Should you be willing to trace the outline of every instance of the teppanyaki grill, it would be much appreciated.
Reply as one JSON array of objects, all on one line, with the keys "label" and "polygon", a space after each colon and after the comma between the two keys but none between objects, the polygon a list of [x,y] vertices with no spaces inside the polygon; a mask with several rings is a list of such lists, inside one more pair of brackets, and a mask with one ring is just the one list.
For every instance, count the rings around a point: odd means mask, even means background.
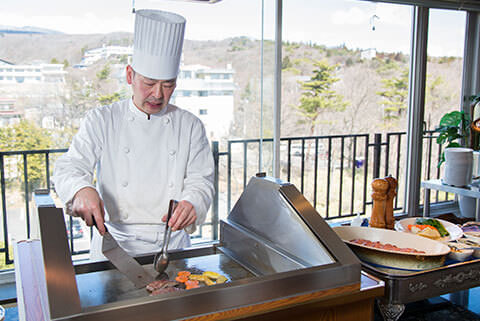
[{"label": "teppanyaki grill", "polygon": [[[108,261],[101,261],[72,264],[68,246],[62,210],[50,206],[38,207],[44,267],[38,274],[38,282],[44,284],[44,290],[39,286],[39,304],[44,314],[55,320],[131,320],[139,317],[143,320],[171,320],[227,311],[302,294],[308,294],[335,288],[360,289],[360,262],[303,196],[293,184],[266,177],[253,177],[225,221],[220,222],[220,240],[207,245],[170,251],[170,264],[166,272],[171,279],[179,270],[215,271],[226,276],[229,282],[212,286],[152,296],[145,289],[138,289]],[[153,274],[153,253],[134,258]],[[32,246],[28,250],[34,256],[42,257],[39,246]],[[20,259],[15,263],[19,274],[25,262]],[[20,243],[16,245],[18,251],[25,245]],[[20,283],[16,286],[22,286],[23,278],[19,275]]]}]

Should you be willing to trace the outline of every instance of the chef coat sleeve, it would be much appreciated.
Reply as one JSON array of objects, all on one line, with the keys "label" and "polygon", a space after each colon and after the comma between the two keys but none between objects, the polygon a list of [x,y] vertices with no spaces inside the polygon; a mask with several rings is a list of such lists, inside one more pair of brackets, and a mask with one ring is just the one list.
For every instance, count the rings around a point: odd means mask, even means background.
[{"label": "chef coat sleeve", "polygon": [[207,212],[210,206],[215,192],[214,187],[214,162],[213,157],[206,134],[204,126],[198,118],[193,123],[190,142],[190,150],[184,180],[182,195],[182,199],[190,202],[195,207],[197,218],[195,223],[186,227],[185,230],[191,234],[196,230],[196,226],[202,224],[205,220]]},{"label": "chef coat sleeve", "polygon": [[82,122],[78,132],[74,137],[68,151],[64,154],[56,161],[52,178],[57,194],[65,205],[67,214],[72,214],[71,209],[72,201],[75,194],[81,189],[85,187],[90,187],[95,188],[93,181],[95,166],[101,154],[102,148],[101,149],[104,126],[100,120],[99,113],[92,109],[86,116]]}]

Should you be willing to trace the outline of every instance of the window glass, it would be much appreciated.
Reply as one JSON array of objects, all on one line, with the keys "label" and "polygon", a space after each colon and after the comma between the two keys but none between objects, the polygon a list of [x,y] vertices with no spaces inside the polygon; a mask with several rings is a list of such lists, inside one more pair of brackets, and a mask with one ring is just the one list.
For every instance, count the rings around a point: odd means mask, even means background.
[{"label": "window glass", "polygon": [[[373,142],[375,133],[380,134],[381,141],[390,144],[390,151],[383,145],[381,154],[380,173],[381,177],[391,174],[399,180],[398,205],[402,206],[406,155],[405,135],[407,120],[408,84],[412,11],[411,6],[361,1],[340,1],[288,0],[284,2],[283,17],[282,88],[282,137],[319,137],[318,142],[314,139],[291,141],[290,154],[287,139],[281,145],[281,175],[300,187],[321,214],[328,217],[364,211],[363,204],[365,197],[362,191],[366,189],[369,196],[372,176],[365,177],[366,165],[370,174],[373,170],[374,156],[371,152],[365,153],[367,141]],[[315,158],[315,145],[319,149],[323,145],[327,151],[319,151]],[[303,156],[290,158],[292,163],[287,164],[291,154]],[[347,135],[364,135],[355,138]],[[399,136],[392,133],[404,133]],[[363,163],[368,157],[369,163]]]},{"label": "window glass", "polygon": [[[45,145],[31,146],[32,150],[68,147],[84,116],[92,108],[130,97],[132,92],[125,80],[125,66],[131,62],[134,19],[130,2],[118,3],[110,0],[90,6],[76,3],[68,4],[55,0],[47,0],[40,5],[31,0],[27,0],[28,5],[15,2],[0,3],[0,19],[2,25],[33,26],[53,31],[48,37],[52,42],[37,42],[38,35],[0,36],[0,48],[15,48],[15,50],[3,50],[0,59],[14,62],[13,66],[1,67],[8,72],[36,71],[35,79],[24,79],[13,73],[0,85],[0,98],[15,97],[15,110],[19,111],[19,118],[26,119],[46,135]],[[222,150],[227,150],[228,139],[259,138],[261,126],[261,105],[264,104],[264,133],[266,137],[272,133],[274,48],[273,44],[274,0],[244,0],[224,1],[214,4],[208,4],[176,1],[147,0],[137,3],[137,9],[147,8],[165,10],[183,15],[187,20],[184,47],[177,88],[171,102],[202,118],[210,142],[217,142]],[[22,193],[22,156],[15,155],[6,160],[8,177],[7,199],[19,200],[24,197]],[[47,184],[45,162],[39,161],[39,167],[29,168],[28,173],[36,179],[29,186],[29,191]],[[209,213],[205,225],[197,230],[193,240],[208,240],[214,237],[211,222],[213,215]],[[73,226],[74,252],[88,249],[90,233],[76,234]],[[219,193],[225,194],[227,189],[227,157],[222,156],[220,162]],[[25,202],[9,203],[9,224],[22,216]],[[262,61],[261,46],[262,2],[265,6],[265,54]],[[8,232],[16,239],[27,238],[24,219],[17,229]],[[232,189],[233,198],[238,197],[244,186],[235,179]],[[219,205],[219,218],[225,217],[228,212],[225,197]],[[50,172],[58,155],[52,153],[49,157]],[[235,155],[244,155],[240,150],[234,149]],[[25,150],[24,144],[15,150]],[[252,157],[258,160],[258,150]],[[42,161],[46,155],[37,155]],[[23,37],[19,43],[13,40]],[[243,167],[237,161],[234,166]],[[262,102],[262,90],[265,97]],[[264,61],[263,74],[261,66]]]},{"label": "window glass", "polygon": [[[439,126],[440,119],[447,113],[460,110],[461,102],[462,76],[466,17],[466,12],[450,10],[430,9],[429,20],[428,51],[427,74],[425,100],[425,125],[427,132],[423,147],[424,151],[422,158],[424,163],[422,176],[422,180],[441,178],[443,170],[437,166],[441,152],[435,138],[439,134],[431,132]],[[449,199],[453,200],[454,196],[441,193],[431,193],[431,203]],[[421,194],[423,201],[424,193]]]},{"label": "window glass", "polygon": [[[371,145],[377,133],[381,135],[380,175],[392,174],[399,179],[398,206],[403,205],[406,146],[406,117],[411,30],[411,6],[351,0],[284,0],[283,5],[282,94],[281,137],[281,178],[295,184],[323,216],[369,211],[361,206],[369,200],[374,157]],[[275,0],[225,0],[212,5],[169,0],[145,0],[138,2],[137,9],[150,8],[176,12],[186,17],[187,24],[182,62],[172,103],[200,117],[210,142],[219,144],[218,218],[225,218],[249,179],[261,169],[272,175],[272,143],[263,141],[261,163],[259,137],[272,138],[274,130],[273,120],[275,48],[274,44]],[[90,7],[80,2],[28,1],[0,2],[0,20],[3,25],[34,26],[62,32],[49,34],[54,41],[45,43],[33,42],[37,36],[25,35],[22,42],[14,41],[20,35],[0,37],[0,48],[16,48],[4,51],[0,59],[14,62],[23,69],[35,70],[35,84],[14,80],[15,65],[2,68],[5,73],[1,76],[0,99],[14,99],[12,105],[19,114],[15,120],[27,120],[45,136],[41,146],[19,145],[8,148],[36,150],[67,147],[87,110],[132,96],[125,78],[125,66],[131,62],[134,18],[130,2],[101,1]],[[429,58],[425,118],[428,128],[434,128],[441,114],[450,107],[458,106],[461,80],[461,61],[465,15],[462,11],[430,10]],[[14,239],[26,239],[24,186],[22,156],[15,155],[5,158],[8,223],[16,227],[8,231]],[[307,112],[308,92],[322,69],[327,75],[326,80],[333,95],[323,92],[322,108],[312,115]],[[32,176],[28,191],[47,185],[45,155],[36,155],[27,172]],[[210,224],[214,216],[210,210],[205,223],[193,236],[195,241],[213,239],[215,231]],[[88,250],[89,232],[77,233],[73,222],[74,251]],[[0,119],[0,130],[8,125],[11,120]],[[50,171],[57,156],[50,153]],[[264,31],[262,43],[262,8],[264,13]],[[295,140],[291,137],[315,137]],[[429,160],[433,171],[435,160]]]}]

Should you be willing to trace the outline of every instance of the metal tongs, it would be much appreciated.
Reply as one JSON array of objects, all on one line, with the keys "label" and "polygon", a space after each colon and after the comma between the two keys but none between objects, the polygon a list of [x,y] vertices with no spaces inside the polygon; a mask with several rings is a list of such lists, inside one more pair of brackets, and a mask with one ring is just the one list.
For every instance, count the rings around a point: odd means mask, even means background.
[{"label": "metal tongs", "polygon": [[165,231],[164,235],[163,244],[161,251],[155,255],[154,262],[154,267],[157,272],[161,274],[165,271],[169,263],[169,258],[167,250],[170,237],[171,233],[171,229],[168,225],[170,219],[179,201],[174,200],[170,200],[167,218],[165,225]]}]

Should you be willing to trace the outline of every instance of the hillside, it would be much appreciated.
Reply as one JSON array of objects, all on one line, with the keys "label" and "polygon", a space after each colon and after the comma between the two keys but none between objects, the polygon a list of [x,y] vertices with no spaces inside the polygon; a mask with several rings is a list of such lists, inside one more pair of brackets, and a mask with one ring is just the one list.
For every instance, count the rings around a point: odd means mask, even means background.
[{"label": "hillside", "polygon": [[[349,105],[343,112],[325,110],[315,126],[314,134],[382,132],[406,129],[406,113],[400,111],[387,121],[379,93],[384,87],[384,81],[401,75],[402,70],[407,70],[409,57],[400,53],[377,53],[377,59],[361,59],[361,50],[351,50],[345,47],[328,48],[324,46],[299,43],[285,43],[283,48],[282,99],[282,136],[312,135],[309,124],[296,111],[302,92],[301,81],[309,80],[314,69],[313,62],[325,59],[331,65],[336,65],[338,81],[333,87]],[[231,130],[231,137],[258,137],[260,110],[261,65],[260,42],[244,37],[239,37],[218,41],[196,41],[186,40],[184,46],[184,64],[200,64],[215,68],[224,68],[230,63],[235,71],[235,122]],[[49,34],[0,34],[0,59],[19,64],[27,64],[37,61],[49,62],[54,58],[58,61],[67,61],[70,66],[80,62],[83,52],[104,45],[132,45],[132,33],[123,33],[75,35],[53,33]],[[462,60],[458,58],[435,58],[428,61],[427,102],[425,117],[431,128],[435,126],[444,112],[449,110],[458,109]],[[268,40],[264,45],[264,55],[263,84],[264,136],[271,136],[273,128],[274,44]],[[103,60],[79,77],[95,77],[96,72],[107,62]],[[72,76],[79,72],[70,67],[66,69]],[[359,117],[360,113],[371,117]],[[248,132],[244,132],[248,126]]]}]

